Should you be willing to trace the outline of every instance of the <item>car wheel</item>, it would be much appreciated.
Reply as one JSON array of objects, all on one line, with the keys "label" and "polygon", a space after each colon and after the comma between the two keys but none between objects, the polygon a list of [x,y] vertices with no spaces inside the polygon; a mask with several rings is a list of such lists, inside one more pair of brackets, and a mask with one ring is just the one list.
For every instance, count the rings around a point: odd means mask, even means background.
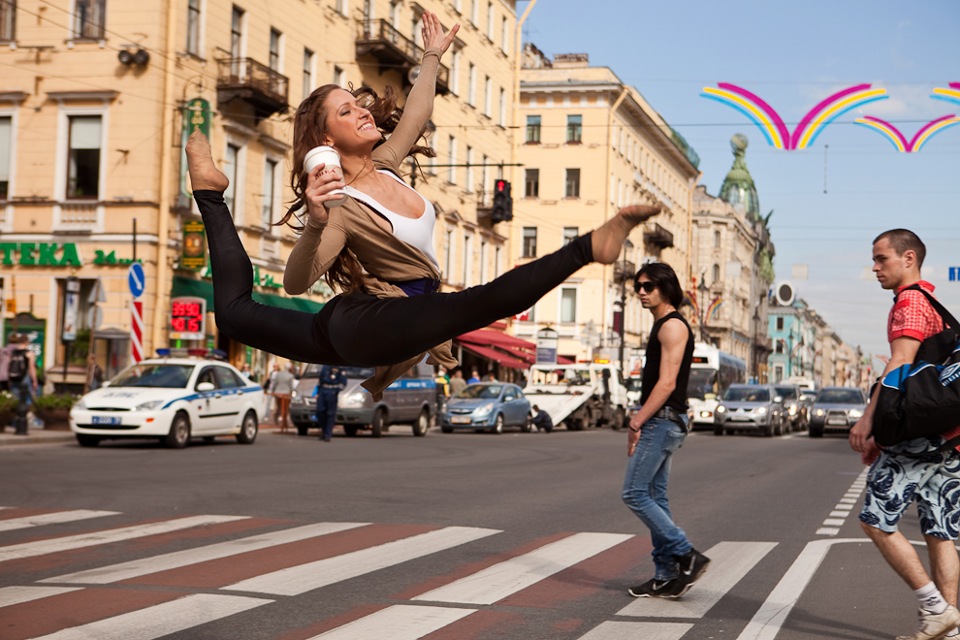
[{"label": "car wheel", "polygon": [[215,436],[206,436],[202,438],[203,442],[207,444],[211,444],[215,442]]},{"label": "car wheel", "polygon": [[371,423],[372,436],[376,438],[380,438],[385,430],[386,413],[382,407],[375,410]]},{"label": "car wheel", "polygon": [[809,426],[808,436],[812,438],[819,438],[823,436],[823,427],[816,426]]},{"label": "car wheel", "polygon": [[294,425],[297,430],[298,436],[308,436],[309,426],[308,424],[299,423]]},{"label": "car wheel", "polygon": [[358,435],[359,427],[355,425],[344,425],[343,427],[345,435],[349,437],[354,437]]},{"label": "car wheel", "polygon": [[184,448],[189,442],[191,429],[189,418],[183,411],[176,413],[172,421],[170,429],[167,435],[164,439],[164,445],[170,448]]},{"label": "car wheel", "polygon": [[430,418],[429,409],[423,408],[418,416],[416,421],[413,426],[413,435],[419,437],[425,436],[429,428],[430,422]]},{"label": "car wheel", "polygon": [[736,431],[733,429],[728,428],[724,430],[726,435],[735,435]]},{"label": "car wheel", "polygon": [[76,434],[76,438],[80,446],[85,447],[95,447],[99,445],[101,438],[97,436],[90,435],[84,434]]},{"label": "car wheel", "polygon": [[242,420],[240,432],[236,436],[237,442],[241,444],[253,444],[257,437],[258,433],[258,421],[254,411],[248,411]]},{"label": "car wheel", "polygon": [[715,426],[713,432],[715,436],[720,436],[724,435],[724,431],[723,427]]},{"label": "car wheel", "polygon": [[496,434],[502,434],[504,429],[504,419],[502,414],[497,414],[494,425],[490,428],[490,432]]},{"label": "car wheel", "polygon": [[441,429],[442,433],[452,433],[454,428],[446,426],[441,426]]},{"label": "car wheel", "polygon": [[615,431],[620,431],[623,427],[626,422],[626,412],[622,407],[618,407],[615,411],[613,419],[611,424],[611,428]]},{"label": "car wheel", "polygon": [[773,437],[774,429],[772,423],[770,423],[763,427],[762,432],[763,437]]}]

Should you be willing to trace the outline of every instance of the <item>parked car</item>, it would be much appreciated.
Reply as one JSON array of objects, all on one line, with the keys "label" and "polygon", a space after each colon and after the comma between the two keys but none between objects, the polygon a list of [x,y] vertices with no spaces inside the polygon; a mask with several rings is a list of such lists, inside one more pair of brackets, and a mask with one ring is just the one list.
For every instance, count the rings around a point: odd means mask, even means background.
[{"label": "parked car", "polygon": [[470,384],[459,393],[449,398],[446,408],[441,419],[441,431],[448,434],[457,429],[483,430],[500,434],[507,426],[519,426],[523,432],[531,431],[531,404],[519,386],[509,383],[487,382]]},{"label": "parked car", "polygon": [[734,384],[729,387],[723,395],[720,403],[717,408],[714,430],[715,435],[731,434],[738,430],[749,430],[758,431],[766,436],[779,435],[783,433],[786,422],[784,414],[783,398],[777,394],[776,389],[770,385],[746,384]]},{"label": "parked car", "polygon": [[777,394],[783,398],[784,412],[787,423],[791,431],[802,431],[806,429],[808,424],[808,407],[801,400],[801,390],[797,385],[791,384],[776,384],[774,387]]},{"label": "parked car", "polygon": [[230,364],[196,357],[149,358],[128,368],[101,387],[82,396],[70,410],[70,427],[81,446],[97,446],[102,440],[129,438],[157,438],[168,447],[182,448],[195,436],[209,441],[217,436],[233,435],[240,444],[253,444],[258,434],[258,411],[263,403],[262,387],[246,378]]},{"label": "parked car", "polygon": [[[347,379],[347,386],[339,393],[336,424],[342,425],[346,436],[356,436],[360,430],[369,430],[374,437],[379,437],[395,424],[410,424],[415,436],[425,436],[437,412],[437,390],[433,367],[424,362],[414,366],[384,390],[383,397],[378,401],[374,401],[372,395],[361,386],[362,382],[374,374],[374,369],[365,367],[341,367]],[[317,387],[321,365],[309,364],[303,368],[291,401],[290,416],[300,436],[307,436],[310,428],[318,428],[316,412]]]},{"label": "parked car", "polygon": [[819,391],[813,403],[809,428],[809,437],[821,437],[826,432],[840,432],[847,434],[855,423],[861,418],[866,407],[866,400],[861,390],[854,387],[825,387]]}]

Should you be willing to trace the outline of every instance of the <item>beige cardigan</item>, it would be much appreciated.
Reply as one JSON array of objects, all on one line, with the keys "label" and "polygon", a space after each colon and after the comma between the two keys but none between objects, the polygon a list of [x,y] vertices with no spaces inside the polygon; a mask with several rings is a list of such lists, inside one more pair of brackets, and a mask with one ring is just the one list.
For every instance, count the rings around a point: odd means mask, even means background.
[{"label": "beige cardigan", "polygon": [[[348,247],[355,255],[365,270],[363,288],[366,293],[381,298],[401,297],[406,295],[400,288],[390,283],[427,278],[441,280],[440,270],[422,251],[396,238],[389,222],[364,204],[349,197],[342,206],[330,209],[327,225],[320,225],[308,216],[305,226],[288,260],[284,275],[284,290],[291,295],[301,295],[328,270],[343,248]],[[401,164],[420,136],[432,112],[439,53],[432,50],[424,54],[421,72],[407,100],[401,120],[389,139],[373,151],[372,160],[377,169],[385,168],[399,174]],[[379,401],[385,388],[423,358],[422,354],[402,363],[378,367],[374,376],[364,382],[363,386]],[[441,365],[449,369],[460,365],[451,352],[451,342],[447,341],[429,351],[428,363]],[[331,336],[335,348],[337,336]]]}]

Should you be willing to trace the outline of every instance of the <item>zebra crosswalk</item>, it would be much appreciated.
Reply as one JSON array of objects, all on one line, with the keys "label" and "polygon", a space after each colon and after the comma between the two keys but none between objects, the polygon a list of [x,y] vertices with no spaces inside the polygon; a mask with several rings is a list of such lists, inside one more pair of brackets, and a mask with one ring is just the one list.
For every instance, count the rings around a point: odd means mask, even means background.
[{"label": "zebra crosswalk", "polygon": [[[705,551],[714,559],[710,570],[682,600],[629,599],[619,583],[616,598],[609,597],[612,568],[626,559],[645,565],[650,543],[636,535],[604,532],[571,532],[519,543],[505,531],[483,527],[379,524],[366,522],[323,522],[304,524],[229,515],[191,515],[140,523],[120,512],[77,509],[42,513],[14,507],[0,507],[0,635],[6,640],[157,640],[161,638],[192,638],[195,629],[218,624],[277,629],[250,637],[292,640],[412,640],[425,637],[469,639],[488,637],[490,628],[513,624],[520,618],[511,611],[553,609],[564,612],[564,620],[556,625],[569,631],[541,636],[574,640],[677,640],[694,637],[690,631],[777,547],[777,542],[724,541]],[[303,620],[290,620],[289,610],[299,608],[297,597],[311,598],[311,608],[324,601],[311,592],[357,580],[372,580],[420,562],[432,568],[419,572],[392,595],[375,594]],[[604,596],[611,604],[606,619],[587,624],[576,616],[575,601]],[[448,552],[458,550],[467,558],[451,569]],[[442,574],[430,560],[445,552]],[[195,637],[246,637],[206,632]],[[513,541],[498,546],[498,537]]]}]

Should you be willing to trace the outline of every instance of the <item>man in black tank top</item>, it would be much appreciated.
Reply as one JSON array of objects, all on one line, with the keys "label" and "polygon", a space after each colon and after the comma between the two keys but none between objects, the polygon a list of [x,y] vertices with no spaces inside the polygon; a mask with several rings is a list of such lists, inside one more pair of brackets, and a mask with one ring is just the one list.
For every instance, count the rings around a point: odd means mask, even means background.
[{"label": "man in black tank top", "polygon": [[623,501],[651,531],[655,572],[653,579],[628,589],[633,597],[677,598],[683,595],[704,572],[711,560],[694,549],[683,530],[673,521],[667,497],[667,484],[672,455],[682,445],[688,426],[686,392],[694,345],[694,336],[687,322],[677,310],[683,299],[682,289],[673,268],[663,263],[651,263],[643,266],[636,275],[635,287],[643,307],[651,311],[655,321],[649,338],[642,378],[641,408],[630,420],[628,435],[628,464],[622,492]]}]

